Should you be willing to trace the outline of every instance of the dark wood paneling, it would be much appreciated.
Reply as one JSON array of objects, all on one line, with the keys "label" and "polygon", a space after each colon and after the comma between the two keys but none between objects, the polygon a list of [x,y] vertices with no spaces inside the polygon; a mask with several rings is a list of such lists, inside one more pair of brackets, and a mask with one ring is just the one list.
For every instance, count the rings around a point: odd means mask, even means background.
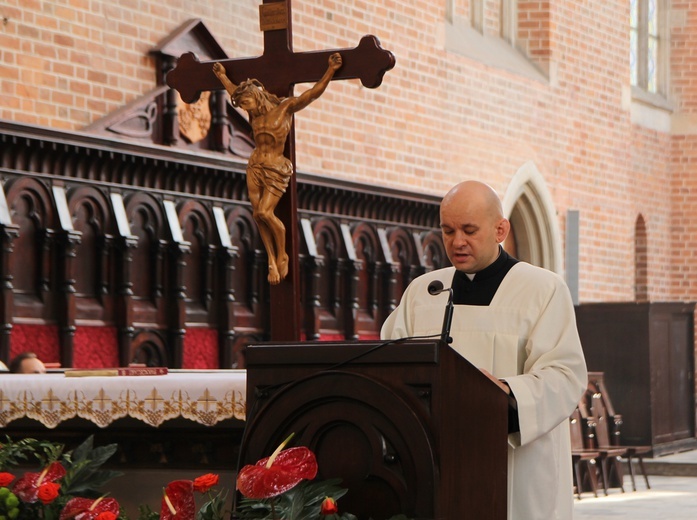
[{"label": "dark wood paneling", "polygon": [[656,454],[672,450],[677,446],[695,445],[695,429],[693,303],[660,303],[606,303],[582,304],[576,308],[579,331],[589,370],[605,373],[605,380],[616,412],[623,416],[622,444],[652,445]]}]

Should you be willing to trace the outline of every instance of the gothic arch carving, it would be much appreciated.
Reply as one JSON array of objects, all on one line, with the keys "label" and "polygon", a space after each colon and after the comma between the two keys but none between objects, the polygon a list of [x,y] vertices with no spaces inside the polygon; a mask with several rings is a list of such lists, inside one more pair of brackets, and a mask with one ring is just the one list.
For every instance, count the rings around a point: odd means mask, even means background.
[{"label": "gothic arch carving", "polygon": [[414,236],[409,234],[405,228],[401,227],[393,227],[388,234],[388,239],[393,263],[399,265],[399,269],[395,281],[398,290],[401,294],[413,279],[424,272],[421,262]]},{"label": "gothic arch carving", "polygon": [[[151,194],[139,191],[128,194],[125,198],[124,203],[131,233],[135,237],[137,242],[132,254],[132,263],[131,276],[133,299],[138,302],[143,302],[139,308],[148,301],[148,307],[152,310],[158,299],[163,296],[163,281],[164,255],[167,242],[165,238],[163,209],[159,201]],[[158,321],[151,315],[147,321],[152,323]]]},{"label": "gothic arch carving", "polygon": [[316,302],[322,311],[330,316],[333,323],[326,323],[327,316],[322,316],[321,328],[326,329],[340,330],[343,328],[341,315],[343,298],[345,291],[347,261],[348,257],[341,230],[339,221],[331,218],[318,218],[313,221],[313,232],[318,256],[321,260],[316,266],[318,279],[322,281],[316,289]]},{"label": "gothic arch carving", "polygon": [[380,311],[382,301],[386,301],[388,297],[386,288],[381,283],[386,266],[385,258],[381,248],[378,233],[374,226],[364,223],[355,224],[352,230],[352,236],[357,260],[363,264],[358,273],[358,279],[357,304],[358,308],[356,329],[359,334],[367,330],[372,331],[379,330],[377,324],[382,318]]},{"label": "gothic arch carving", "polygon": [[226,220],[232,245],[237,248],[238,253],[235,262],[235,276],[233,281],[235,326],[236,330],[267,331],[266,320],[268,320],[268,312],[262,312],[261,307],[267,305],[266,266],[266,254],[261,243],[256,224],[253,219],[251,210],[249,206],[236,205],[227,211]]},{"label": "gothic arch carving", "polygon": [[81,240],[76,246],[75,273],[85,273],[85,276],[76,276],[76,296],[98,298],[109,292],[111,280],[107,278],[112,234],[112,221],[110,208],[108,200],[102,191],[92,186],[79,186],[68,190],[68,206],[74,229],[81,233]]},{"label": "gothic arch carving", "polygon": [[[184,284],[187,296],[186,300],[190,311],[209,310],[213,296],[213,283],[215,256],[215,244],[219,241],[213,237],[213,224],[211,212],[200,201],[190,200],[181,204],[178,209],[179,221],[181,225],[184,240],[190,244],[190,252],[187,258],[184,270]],[[195,321],[202,321],[202,316]]]},{"label": "gothic arch carving", "polygon": [[343,239],[339,221],[335,219],[323,217],[325,218],[318,218],[313,220],[313,232],[318,251],[318,255],[328,258],[332,258],[336,259],[347,256],[346,249]]},{"label": "gothic arch carving", "polygon": [[162,367],[169,366],[167,352],[166,341],[162,334],[153,330],[139,330],[136,333],[131,344],[130,362],[135,363],[141,363],[151,367]]},{"label": "gothic arch carving", "polygon": [[444,267],[449,266],[450,262],[448,258],[442,241],[441,231],[429,230],[421,233],[422,247],[423,248],[424,262],[428,270],[432,270]]},{"label": "gothic arch carving", "polygon": [[45,299],[45,294],[54,289],[51,266],[51,251],[53,247],[53,230],[57,219],[52,199],[48,188],[45,183],[35,178],[17,177],[7,181],[4,187],[13,224],[17,225],[19,233],[13,244],[14,250],[9,257],[9,273],[12,278],[15,297],[14,303],[18,311],[48,319],[51,313],[50,302]]}]

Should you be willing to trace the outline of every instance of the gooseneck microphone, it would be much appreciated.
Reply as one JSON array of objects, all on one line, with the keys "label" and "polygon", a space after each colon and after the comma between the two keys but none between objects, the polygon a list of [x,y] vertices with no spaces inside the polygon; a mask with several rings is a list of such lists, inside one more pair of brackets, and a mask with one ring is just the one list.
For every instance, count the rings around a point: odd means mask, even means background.
[{"label": "gooseneck microphone", "polygon": [[451,344],[453,340],[450,334],[454,309],[453,300],[453,291],[451,287],[445,289],[441,280],[433,280],[428,286],[428,290],[429,294],[434,296],[448,290],[448,300],[446,306],[441,336],[441,340],[447,344]]}]

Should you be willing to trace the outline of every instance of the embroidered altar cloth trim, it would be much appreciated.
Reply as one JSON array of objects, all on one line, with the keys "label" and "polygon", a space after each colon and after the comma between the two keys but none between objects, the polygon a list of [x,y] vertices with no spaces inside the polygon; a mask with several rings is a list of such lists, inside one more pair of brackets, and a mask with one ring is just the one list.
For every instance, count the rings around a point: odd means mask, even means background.
[{"label": "embroidered altar cloth trim", "polygon": [[131,417],[155,427],[170,419],[181,417],[207,426],[211,426],[225,419],[245,419],[246,393],[246,370],[194,371],[180,371],[172,370],[169,375],[68,378],[63,373],[33,374],[0,374],[0,427],[4,427],[12,421],[25,417],[37,420],[48,428],[54,428],[64,421],[76,417],[86,419],[101,427],[106,427],[118,418]]}]

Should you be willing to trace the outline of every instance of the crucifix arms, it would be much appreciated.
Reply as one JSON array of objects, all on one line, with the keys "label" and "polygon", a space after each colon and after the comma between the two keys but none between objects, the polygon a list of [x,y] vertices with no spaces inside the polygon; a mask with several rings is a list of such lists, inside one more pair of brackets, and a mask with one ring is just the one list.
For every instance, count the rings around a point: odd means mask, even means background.
[{"label": "crucifix arms", "polygon": [[[293,84],[320,81],[329,56],[339,52],[342,59],[342,66],[331,79],[336,80],[358,78],[366,88],[376,88],[381,84],[384,74],[393,68],[396,61],[394,55],[381,47],[378,38],[372,35],[363,36],[356,48],[294,53],[286,48],[273,52],[266,52],[261,56],[253,58],[229,59],[220,61],[231,81],[240,83],[248,78],[255,78],[261,82],[268,91],[285,97]],[[187,52],[180,57],[175,68],[167,73],[166,81],[169,86],[179,91],[183,101],[191,103],[198,99],[202,91],[219,90],[223,86],[215,74],[210,61],[201,62],[193,53]]]},{"label": "crucifix arms", "polygon": [[[249,79],[238,85],[234,84],[228,76],[225,67],[219,62],[215,62],[212,68],[213,72],[230,95],[233,105],[244,109],[254,116],[260,107],[251,105],[250,100],[246,99],[252,92],[264,90],[263,84],[256,79]],[[290,97],[283,100],[284,110],[291,114],[303,109],[323,94],[337,70],[341,68],[343,62],[340,53],[336,52],[329,56],[327,69],[323,76],[312,87],[296,97]],[[265,94],[280,104],[281,100],[269,92]]]},{"label": "crucifix arms", "polygon": [[289,109],[290,111],[295,112],[304,108],[323,94],[330,82],[334,76],[335,72],[341,68],[343,61],[340,53],[337,52],[330,55],[328,61],[328,67],[321,79],[310,88],[292,100]]}]

